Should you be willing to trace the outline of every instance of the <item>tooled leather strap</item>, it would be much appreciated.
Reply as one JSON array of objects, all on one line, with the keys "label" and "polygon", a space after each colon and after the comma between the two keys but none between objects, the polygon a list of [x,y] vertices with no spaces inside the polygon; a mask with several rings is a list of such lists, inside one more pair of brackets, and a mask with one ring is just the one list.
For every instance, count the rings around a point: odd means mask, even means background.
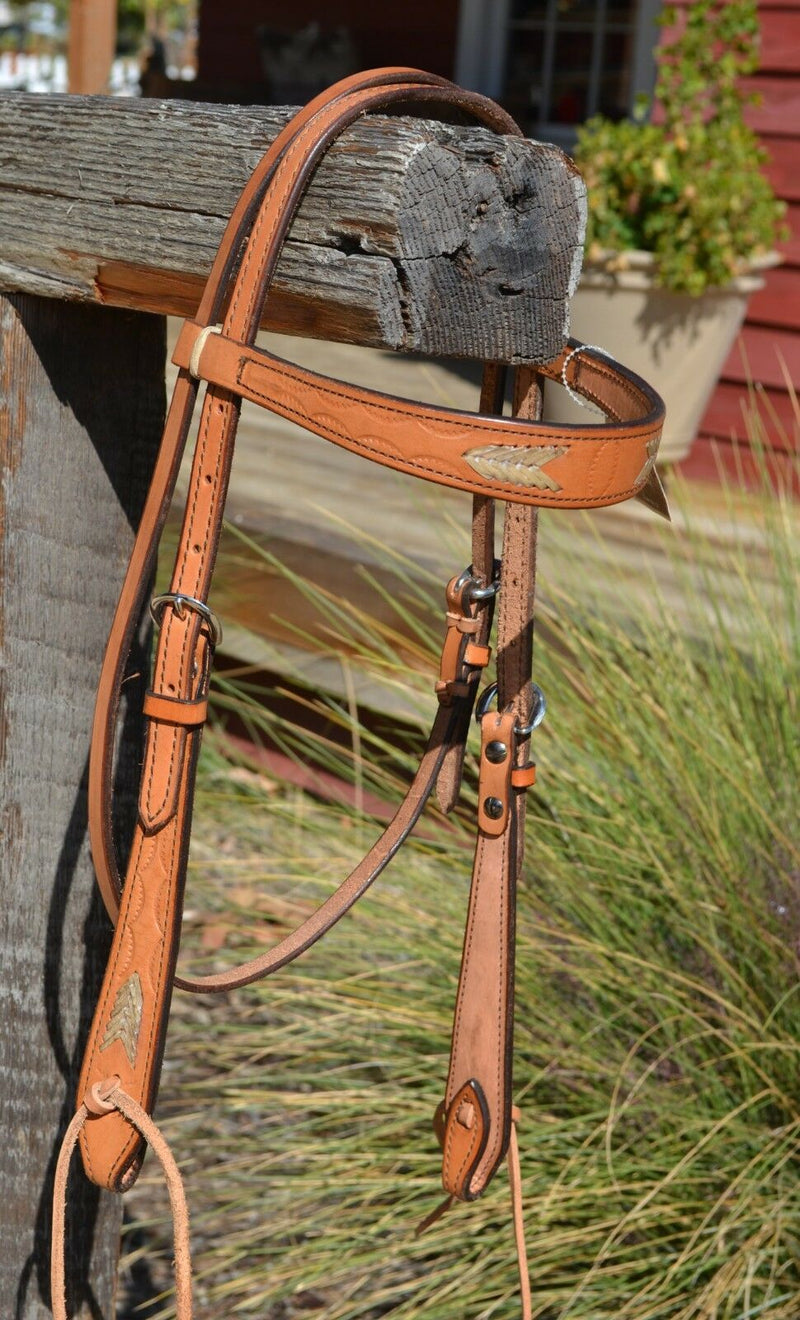
[{"label": "tooled leather strap", "polygon": [[[502,581],[498,627],[497,683],[498,709],[482,715],[476,848],[454,1020],[450,1062],[445,1099],[436,1120],[443,1150],[442,1178],[446,1192],[463,1200],[473,1200],[482,1193],[505,1155],[510,1133],[516,883],[523,856],[525,788],[533,781],[533,767],[528,765],[528,743],[517,734],[528,722],[531,699],[532,628],[534,595],[537,511],[529,506],[507,505],[504,529]],[[517,371],[514,415],[537,418],[542,397],[535,371]]]},{"label": "tooled leather strap", "polygon": [[283,360],[267,350],[238,341],[228,333],[185,322],[173,354],[173,362],[218,387],[255,402],[337,444],[391,468],[479,495],[540,506],[590,508],[618,503],[638,494],[650,478],[663,422],[663,408],[657,394],[636,375],[596,351],[570,340],[561,356],[539,369],[551,379],[565,379],[573,390],[600,406],[613,420],[583,427],[471,414],[397,398],[330,379]]},{"label": "tooled leather strap", "polygon": [[[201,731],[190,721],[153,717],[148,722],[139,810],[118,925],[80,1079],[80,1095],[113,1072],[120,1077],[123,1089],[147,1110],[154,1104],[176,957],[194,772]],[[372,92],[346,94],[295,133],[273,171],[270,188],[256,216],[225,320],[229,333],[252,339],[260,322],[262,306],[288,224],[310,173],[330,141],[367,108],[406,99],[441,100],[467,109],[505,132],[511,121],[489,102],[454,90],[410,84]],[[238,413],[238,397],[211,385],[205,397],[185,519],[171,590],[188,601],[203,601],[209,588]],[[206,619],[195,608],[166,614],[156,659],[151,707],[157,699],[193,705],[205,696],[212,644]],[[129,1186],[137,1174],[142,1142],[121,1116],[113,1112],[80,1133],[85,1170],[94,1181],[119,1190]],[[181,372],[178,399],[186,384]]]}]

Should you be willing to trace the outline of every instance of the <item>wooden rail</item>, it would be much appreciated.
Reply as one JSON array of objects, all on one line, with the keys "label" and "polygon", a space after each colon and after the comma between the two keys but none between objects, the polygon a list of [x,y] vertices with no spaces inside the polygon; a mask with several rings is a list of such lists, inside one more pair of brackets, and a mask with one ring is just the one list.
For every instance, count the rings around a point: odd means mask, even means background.
[{"label": "wooden rail", "polygon": [[[479,130],[383,116],[357,124],[331,149],[307,192],[282,259],[269,309],[270,327],[291,333],[446,356],[544,361],[557,354],[565,336],[568,304],[579,269],[585,202],[583,184],[560,150]],[[288,111],[97,97],[40,96],[0,94],[0,289],[185,316],[194,310],[229,213],[254,166],[287,117]]]},{"label": "wooden rail", "polygon": [[[0,1257],[0,1316],[44,1320],[49,1316],[49,1208],[55,1152],[74,1105],[81,1051],[101,976],[110,930],[95,893],[86,837],[86,767],[94,691],[108,628],[159,441],[164,412],[165,313],[192,313],[227,216],[251,169],[288,115],[284,110],[8,94],[0,95],[0,569],[0,763],[2,778],[0,1087],[6,1120],[0,1150],[0,1192],[4,1231]],[[560,350],[579,261],[584,212],[584,192],[569,162],[557,150],[471,128],[386,117],[355,125],[332,150],[308,189],[284,255],[268,317],[270,326],[303,335],[452,356],[544,361]],[[74,1315],[112,1320],[120,1206],[76,1176],[70,1198],[69,1261]],[[121,734],[118,832],[122,849],[135,810],[142,676],[148,664],[146,626],[125,687],[129,703]]]}]

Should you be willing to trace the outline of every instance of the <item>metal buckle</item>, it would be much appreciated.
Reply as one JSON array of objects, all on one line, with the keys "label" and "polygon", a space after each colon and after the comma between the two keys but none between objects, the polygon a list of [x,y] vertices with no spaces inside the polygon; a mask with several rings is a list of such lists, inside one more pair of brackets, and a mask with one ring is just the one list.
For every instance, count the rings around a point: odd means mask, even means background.
[{"label": "metal buckle", "polygon": [[163,614],[166,607],[170,604],[178,618],[183,620],[187,609],[199,615],[208,626],[210,631],[212,644],[215,648],[221,643],[223,635],[222,627],[218,618],[210,608],[203,602],[195,598],[178,593],[165,593],[155,596],[150,603],[150,614],[155,624],[160,628],[162,624]]},{"label": "metal buckle", "polygon": [[[545,695],[537,683],[531,683],[533,699],[530,720],[526,725],[515,724],[514,734],[519,740],[523,740],[531,736],[532,732],[542,723],[546,713],[546,700]],[[494,682],[486,687],[477,702],[475,714],[476,721],[480,722],[497,696],[498,684]]]},{"label": "metal buckle", "polygon": [[475,577],[472,564],[463,570],[456,583],[455,590],[459,589],[471,581],[473,584],[467,592],[467,599],[469,603],[480,602],[491,599],[497,595],[501,588],[500,574],[501,570],[501,560],[495,559],[493,563],[493,581],[484,587],[479,586],[478,581]]}]

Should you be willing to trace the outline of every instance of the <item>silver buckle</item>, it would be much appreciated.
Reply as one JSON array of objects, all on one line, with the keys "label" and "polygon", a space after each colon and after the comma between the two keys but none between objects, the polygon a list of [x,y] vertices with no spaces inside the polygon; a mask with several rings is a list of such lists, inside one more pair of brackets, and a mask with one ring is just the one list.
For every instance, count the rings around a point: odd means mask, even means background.
[{"label": "silver buckle", "polygon": [[212,644],[215,648],[222,642],[223,632],[219,619],[205,603],[195,598],[178,593],[166,593],[155,596],[150,603],[150,614],[155,624],[160,628],[162,624],[164,609],[170,605],[179,619],[184,620],[186,609],[199,615],[208,626],[210,631]]},{"label": "silver buckle", "polygon": [[475,576],[472,565],[468,566],[460,575],[455,585],[455,590],[458,591],[468,583],[472,583],[467,592],[467,599],[469,603],[480,602],[491,599],[497,595],[501,588],[500,574],[501,570],[501,562],[498,558],[493,561],[493,579],[486,587],[481,587],[478,580]]},{"label": "silver buckle", "polygon": [[[530,737],[533,732],[542,722],[545,716],[547,705],[545,695],[537,683],[531,683],[532,703],[531,714],[529,723],[522,725],[516,724],[514,730],[515,735],[520,741]],[[475,718],[479,723],[488,710],[492,702],[497,697],[498,684],[494,682],[485,688],[476,705]]]}]

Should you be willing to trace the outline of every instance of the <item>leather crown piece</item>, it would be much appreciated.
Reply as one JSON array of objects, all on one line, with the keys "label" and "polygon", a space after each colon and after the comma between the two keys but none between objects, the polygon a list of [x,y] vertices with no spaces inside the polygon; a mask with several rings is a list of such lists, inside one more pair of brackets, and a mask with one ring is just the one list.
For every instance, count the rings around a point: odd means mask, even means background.
[{"label": "leather crown piece", "polygon": [[[282,244],[311,175],[330,144],[363,113],[409,103],[436,110],[454,107],[498,133],[520,135],[517,125],[493,102],[425,72],[398,67],[353,76],[317,97],[285,126],[256,169],[230,218],[197,313],[182,329],[173,358],[179,369],[157,465],[109,638],[95,709],[89,781],[90,836],[98,882],[116,931],[81,1070],[75,1131],[87,1176],[101,1186],[123,1191],[135,1181],[143,1154],[143,1133],[155,1103],[173,985],[202,993],[245,985],[289,963],[331,928],[378,876],[413,827],[434,789],[444,811],[457,800],[466,741],[497,602],[497,681],[478,703],[481,737],[477,839],[446,1089],[435,1123],[443,1150],[443,1183],[449,1195],[470,1201],[482,1192],[507,1152],[511,1133],[511,1061],[515,899],[523,849],[525,790],[535,779],[529,740],[544,706],[531,678],[537,506],[588,508],[639,496],[663,513],[667,507],[653,466],[665,410],[649,385],[600,353],[570,343],[555,362],[515,369],[513,416],[502,416],[506,368],[493,362],[484,368],[479,411],[473,414],[411,402],[317,376],[253,345]],[[228,973],[196,978],[175,976],[194,780],[218,625],[207,603],[219,537],[240,403],[246,397],[371,460],[473,494],[472,564],[450,581],[436,715],[420,766],[393,819],[349,877],[297,930],[257,958]],[[160,632],[145,710],[146,734],[136,827],[124,882],[117,867],[112,829],[113,750],[120,690],[201,383],[205,385],[181,536],[169,590],[152,602]],[[554,426],[540,420],[541,376],[560,379],[605,411],[607,421],[583,427]],[[494,561],[496,501],[505,503],[502,561]]]}]

